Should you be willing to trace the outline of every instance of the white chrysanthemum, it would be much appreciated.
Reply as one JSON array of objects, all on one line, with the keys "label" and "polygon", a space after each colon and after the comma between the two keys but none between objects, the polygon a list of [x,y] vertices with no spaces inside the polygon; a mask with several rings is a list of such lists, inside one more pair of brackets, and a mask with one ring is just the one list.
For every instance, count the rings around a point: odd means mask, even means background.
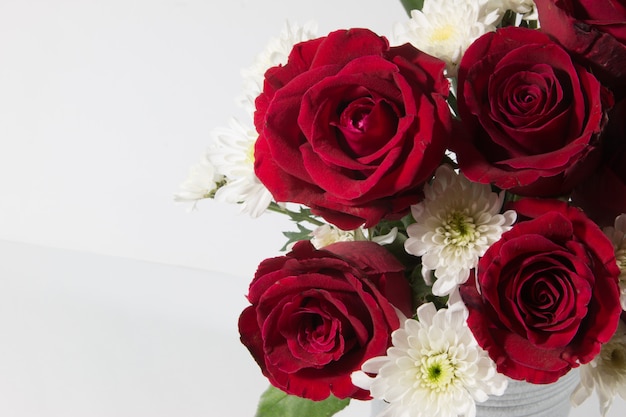
[{"label": "white chrysanthemum", "polygon": [[311,242],[315,248],[319,249],[336,242],[366,240],[370,240],[381,245],[385,245],[393,243],[396,240],[398,233],[397,227],[392,228],[386,235],[379,235],[368,238],[369,232],[367,230],[360,228],[348,231],[342,230],[333,225],[325,224],[317,227],[311,234]]},{"label": "white chrysanthemum", "polygon": [[450,0],[446,1],[434,0],[425,0],[421,11],[411,10],[411,19],[394,27],[394,42],[399,43],[410,43],[417,48],[446,62],[446,76],[451,77],[456,76],[458,65],[465,51],[473,41],[485,33],[495,30],[497,22],[500,18],[497,10],[488,13],[485,7],[488,0]]},{"label": "white chrysanthemum", "polygon": [[591,395],[594,389],[598,395],[600,410],[604,417],[609,410],[616,395],[620,395],[624,399],[626,399],[626,325],[620,321],[617,331],[610,341],[603,345],[599,354],[589,363],[581,366],[580,375],[581,381],[572,394],[571,399],[573,405],[578,406]]},{"label": "white chrysanthemum", "polygon": [[229,203],[236,203],[241,205],[241,212],[246,213],[255,219],[264,213],[272,201],[272,196],[262,183],[258,179],[253,173],[251,175],[233,180],[227,180],[226,184],[217,190],[214,197],[218,201],[223,201]]},{"label": "white chrysanthemum", "polygon": [[272,38],[268,43],[264,50],[256,57],[255,61],[249,68],[242,70],[242,75],[244,79],[244,91],[240,101],[243,107],[249,110],[251,115],[255,108],[254,102],[256,98],[262,91],[265,72],[272,67],[286,64],[290,53],[294,45],[301,42],[315,38],[317,31],[316,23],[310,22],[302,26],[292,23],[286,22],[285,26],[278,37]]},{"label": "white chrysanthemum", "polygon": [[383,235],[374,236],[370,239],[374,242],[379,244],[380,245],[387,245],[392,243],[396,240],[398,233],[398,228],[394,226],[387,234]]},{"label": "white chrysanthemum", "polygon": [[191,167],[187,179],[181,184],[179,193],[174,195],[175,202],[188,202],[192,203],[191,209],[195,208],[198,201],[202,199],[212,198],[216,191],[223,181],[223,176],[218,174],[214,166],[210,161],[207,154],[204,154],[199,163]]},{"label": "white chrysanthemum", "polygon": [[392,346],[387,351],[387,356],[371,358],[362,365],[361,370],[352,374],[352,380],[355,385],[370,391],[373,398],[383,400],[389,403],[378,417],[439,417],[476,416],[476,402],[485,402],[489,395],[503,395],[507,385],[507,378],[497,372],[495,364],[478,344],[466,323],[467,309],[458,301],[447,308],[437,310],[431,302],[423,305],[417,309],[418,320],[406,319],[402,327],[392,333]]},{"label": "white chrysanthemum", "polygon": [[[254,217],[261,215],[273,200],[271,194],[254,174],[254,145],[258,137],[257,131],[244,126],[235,119],[231,119],[228,127],[215,129],[212,133],[214,144],[209,150],[207,162],[223,182],[219,188],[215,185],[206,192],[207,186],[211,184],[211,179],[208,175],[206,166],[193,168],[194,177],[185,183],[183,191],[175,196],[176,201],[196,201],[201,198],[209,198],[214,196],[215,200],[241,204],[242,211]],[[262,90],[265,71],[270,67],[286,63],[292,48],[296,43],[313,38],[315,29],[313,24],[308,24],[303,27],[287,23],[280,36],[271,40],[263,52],[259,54],[254,64],[242,72],[244,79],[244,91],[241,103],[252,118],[255,109],[254,102]]]},{"label": "white chrysanthemum", "polygon": [[209,151],[209,157],[219,173],[230,179],[235,179],[247,176],[250,172],[254,172],[254,148],[258,135],[254,129],[244,125],[235,118],[230,118],[228,127],[222,127],[214,129],[211,133],[211,140],[213,144]]},{"label": "white chrysanthemum", "polygon": [[311,242],[316,249],[324,247],[336,242],[353,241],[355,240],[355,231],[344,231],[332,225],[326,224],[318,227],[311,233]]},{"label": "white chrysanthemum", "polygon": [[492,12],[496,9],[501,18],[506,11],[512,11],[520,15],[520,18],[526,20],[537,20],[538,16],[535,4],[533,0],[488,0],[486,7],[486,12]]},{"label": "white chrysanthemum", "polygon": [[504,194],[498,194],[491,191],[490,185],[471,182],[461,174],[457,174],[449,165],[442,165],[436,171],[434,180],[431,184],[424,187],[425,198],[422,202],[411,207],[412,214],[416,222],[407,227],[408,238],[405,242],[405,249],[410,254],[422,257],[422,274],[427,283],[431,284],[429,272],[433,271],[436,278],[432,288],[433,294],[440,296],[448,295],[461,284],[467,281],[471,269],[476,267],[478,260],[494,242],[500,239],[502,233],[510,229],[516,218],[516,213],[511,210],[499,215],[502,206]]},{"label": "white chrysanthemum", "polygon": [[255,130],[244,126],[234,118],[230,120],[229,128],[217,128],[212,133],[213,145],[209,151],[209,157],[217,172],[225,177],[225,184],[215,194],[215,200],[231,203],[238,203],[242,205],[242,211],[249,214],[253,217],[257,217],[263,213],[272,201],[272,196],[265,186],[259,181],[254,172],[254,146],[258,136]]},{"label": "white chrysanthemum", "polygon": [[603,229],[604,232],[611,241],[614,247],[617,264],[620,270],[619,280],[620,292],[620,301],[623,310],[626,310],[626,214],[622,214],[616,218],[613,227],[607,227]]}]

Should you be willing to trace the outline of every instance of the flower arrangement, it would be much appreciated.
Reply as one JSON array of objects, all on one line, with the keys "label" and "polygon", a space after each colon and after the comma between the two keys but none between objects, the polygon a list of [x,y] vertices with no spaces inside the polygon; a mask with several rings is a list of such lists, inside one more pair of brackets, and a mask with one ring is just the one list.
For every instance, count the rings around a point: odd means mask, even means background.
[{"label": "flower arrangement", "polygon": [[252,127],[233,120],[228,128],[216,130],[206,154],[175,198],[182,202],[208,198],[236,204],[255,218],[269,210],[288,215],[298,230],[286,232],[285,254],[262,261],[248,289],[249,306],[240,314],[240,338],[272,386],[262,397],[258,416],[324,415],[333,415],[351,400],[379,399],[388,403],[384,416],[474,416],[477,404],[504,393],[509,379],[538,384],[551,384],[578,367],[582,378],[570,398],[576,406],[596,391],[604,415],[617,394],[626,399],[626,140],[626,1],[580,0],[402,0],[410,18],[397,24],[388,38],[363,28],[343,29],[318,37],[313,26],[288,25],[244,75],[246,83],[241,103],[250,111]]}]

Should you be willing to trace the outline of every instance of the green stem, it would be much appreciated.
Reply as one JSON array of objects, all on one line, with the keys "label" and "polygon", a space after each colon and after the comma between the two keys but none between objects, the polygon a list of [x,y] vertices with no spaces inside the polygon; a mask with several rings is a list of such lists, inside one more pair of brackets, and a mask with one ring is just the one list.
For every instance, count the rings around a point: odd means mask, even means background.
[{"label": "green stem", "polygon": [[283,207],[274,202],[272,202],[268,208],[268,210],[289,216],[291,220],[297,223],[304,221],[312,224],[318,226],[324,225],[325,223],[313,217],[309,209],[301,208],[299,212],[296,212]]},{"label": "green stem", "polygon": [[[457,98],[454,92],[451,92],[447,100],[452,110],[453,116],[457,118],[459,117],[458,114],[458,109]],[[455,84],[456,82],[456,78],[455,80]]]},{"label": "green stem", "polygon": [[517,18],[517,14],[511,10],[508,10],[504,15],[501,22],[501,26],[504,27],[510,26],[514,26]]},{"label": "green stem", "polygon": [[423,6],[424,0],[400,0],[401,3],[404,8],[409,16],[410,16],[411,9],[412,10],[421,10]]}]

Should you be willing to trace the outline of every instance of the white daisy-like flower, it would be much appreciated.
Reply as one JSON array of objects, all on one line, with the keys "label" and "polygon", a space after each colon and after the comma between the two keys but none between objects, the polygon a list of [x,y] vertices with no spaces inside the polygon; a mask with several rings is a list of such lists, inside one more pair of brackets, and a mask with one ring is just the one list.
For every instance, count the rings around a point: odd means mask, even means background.
[{"label": "white daisy-like flower", "polygon": [[268,43],[265,48],[256,58],[252,65],[241,72],[244,80],[243,93],[239,101],[242,106],[252,114],[255,108],[254,102],[258,95],[262,92],[265,72],[272,67],[286,64],[290,53],[294,45],[301,42],[315,38],[317,33],[317,26],[313,21],[301,26],[295,23],[286,22],[284,27],[279,36],[271,39]]},{"label": "white daisy-like flower", "polygon": [[242,213],[247,213],[251,218],[256,218],[263,214],[273,200],[271,193],[266,188],[253,173],[251,175],[233,180],[228,179],[226,183],[215,192],[215,200],[230,203],[240,204]]},{"label": "white daisy-like flower", "polygon": [[239,121],[234,118],[230,120],[229,127],[216,129],[212,133],[214,146],[210,148],[209,157],[217,172],[225,177],[226,183],[215,193],[215,200],[241,204],[243,212],[249,214],[253,217],[258,217],[266,210],[272,200],[271,194],[263,184],[259,181],[254,172],[254,146],[258,136],[255,130],[242,125]]},{"label": "white daisy-like flower", "polygon": [[223,185],[223,176],[218,174],[214,166],[209,159],[208,154],[204,154],[199,163],[190,168],[188,177],[180,186],[180,191],[174,195],[174,201],[182,203],[187,202],[192,204],[191,209],[195,208],[198,201],[203,199],[212,198],[220,186]]},{"label": "white daisy-like flower", "polygon": [[209,157],[219,173],[231,179],[241,178],[254,171],[254,148],[258,135],[255,129],[245,125],[235,118],[231,118],[228,123],[228,127],[222,127],[214,129],[211,133],[210,138],[213,145],[209,150]]},{"label": "white daisy-like flower", "polygon": [[396,240],[398,233],[398,228],[394,226],[387,234],[383,235],[374,236],[370,239],[374,242],[379,244],[380,245],[387,245],[392,243]]},{"label": "white daisy-like flower", "polygon": [[320,249],[333,243],[339,242],[352,241],[356,240],[355,237],[355,231],[345,231],[329,224],[326,224],[319,226],[311,232],[311,242],[316,249]]},{"label": "white daisy-like flower", "polygon": [[476,413],[476,402],[485,402],[490,395],[502,395],[507,387],[507,378],[497,372],[495,364],[478,344],[466,323],[468,313],[462,302],[458,302],[438,311],[432,303],[421,305],[417,311],[417,320],[406,318],[401,328],[392,333],[392,346],[387,351],[387,355],[366,360],[359,371],[352,374],[352,381],[356,386],[369,390],[373,398],[389,403],[377,417],[452,417],[463,416],[474,417]]},{"label": "white daisy-like flower", "polygon": [[520,18],[526,20],[537,20],[538,16],[535,4],[533,0],[488,0],[485,11],[490,12],[497,10],[501,18],[504,15],[506,11],[512,11],[520,15]]},{"label": "white daisy-like flower", "polygon": [[428,285],[432,284],[429,273],[433,271],[436,278],[432,288],[433,295],[441,296],[448,295],[457,287],[467,281],[471,269],[476,267],[479,259],[494,242],[498,241],[503,233],[511,228],[516,219],[516,214],[512,209],[500,214],[505,193],[498,194],[491,191],[490,185],[471,182],[461,174],[457,174],[449,165],[442,165],[437,169],[433,183],[424,187],[425,198],[422,202],[410,208],[416,223],[409,225],[407,229],[408,238],[405,242],[405,250],[410,254],[422,257],[422,274]]},{"label": "white daisy-like flower", "polygon": [[324,247],[336,242],[366,240],[370,240],[381,245],[385,245],[393,243],[397,237],[398,233],[397,227],[392,228],[389,232],[384,235],[379,235],[368,238],[369,234],[367,230],[360,228],[353,230],[346,231],[329,224],[326,224],[319,226],[311,232],[311,242],[316,249]]},{"label": "white daisy-like flower", "polygon": [[623,310],[626,310],[626,214],[621,214],[615,219],[614,226],[610,227],[605,227],[603,230],[605,234],[611,241],[614,247],[617,264],[620,270],[619,280],[620,294],[620,301]]},{"label": "white daisy-like flower", "polygon": [[451,77],[456,76],[458,65],[465,51],[474,40],[486,33],[495,30],[500,17],[497,9],[488,12],[485,7],[489,0],[450,0],[446,1],[434,0],[425,0],[421,11],[417,10],[411,10],[411,19],[403,23],[398,23],[393,29],[394,43],[410,43],[418,49],[446,62],[446,76]]},{"label": "white daisy-like flower", "polygon": [[620,321],[617,331],[610,341],[603,345],[599,354],[589,363],[581,366],[580,375],[581,380],[579,384],[575,389],[571,396],[571,401],[574,406],[578,406],[590,396],[595,389],[599,400],[600,411],[602,416],[606,416],[616,395],[620,395],[624,399],[626,399],[626,324]]},{"label": "white daisy-like flower", "polygon": [[[215,129],[212,133],[214,145],[209,148],[207,157],[201,166],[193,167],[190,179],[183,184],[181,193],[175,195],[176,201],[196,201],[202,198],[214,198],[219,201],[241,204],[242,212],[247,213],[252,217],[258,217],[265,211],[272,201],[272,195],[254,174],[254,146],[258,136],[256,131],[243,125],[237,120],[232,118],[228,127]],[[262,91],[264,74],[270,67],[286,63],[292,47],[297,43],[314,37],[315,25],[310,23],[302,27],[287,23],[280,36],[272,39],[250,68],[242,71],[244,79],[244,90],[243,97],[240,101],[252,120],[255,108],[254,101]],[[208,174],[214,174],[220,179],[214,179]],[[213,184],[217,181],[222,181],[219,187]]]}]

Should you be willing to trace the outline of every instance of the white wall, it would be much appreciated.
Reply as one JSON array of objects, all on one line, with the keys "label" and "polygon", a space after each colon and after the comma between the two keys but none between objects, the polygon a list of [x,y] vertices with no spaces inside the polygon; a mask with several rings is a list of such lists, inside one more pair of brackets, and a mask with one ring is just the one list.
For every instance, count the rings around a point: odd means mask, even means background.
[{"label": "white wall", "polygon": [[[0,414],[15,416],[137,416],[210,415],[216,402],[235,403],[233,417],[250,416],[264,381],[253,362],[236,339],[235,319],[244,304],[243,293],[259,261],[276,254],[284,242],[281,232],[292,226],[283,218],[270,214],[254,221],[237,213],[237,207],[207,201],[193,214],[174,204],[171,197],[206,147],[209,130],[225,125],[229,116],[242,115],[234,100],[241,88],[240,69],[248,66],[270,37],[277,35],[286,20],[297,22],[317,21],[321,35],[338,28],[362,26],[386,35],[405,14],[398,0],[230,0],[0,0],[0,242],[0,282]],[[367,408],[352,408],[341,415],[366,415]],[[593,402],[577,414],[594,415]],[[611,415],[623,415],[623,400]]]},{"label": "white wall", "polygon": [[286,20],[303,24],[310,20],[318,22],[320,34],[343,27],[368,27],[382,34],[389,33],[394,22],[406,16],[398,0],[259,0],[255,1],[173,0],[0,0],[0,239],[190,266],[250,276],[263,258],[276,255],[284,242],[281,232],[293,226],[273,213],[255,221],[238,213],[238,207],[209,201],[199,205],[199,212],[190,213],[172,202],[172,195],[205,149],[209,130],[225,125],[231,115],[246,119],[235,101],[241,90],[240,70],[249,66],[271,37],[278,35]]}]

